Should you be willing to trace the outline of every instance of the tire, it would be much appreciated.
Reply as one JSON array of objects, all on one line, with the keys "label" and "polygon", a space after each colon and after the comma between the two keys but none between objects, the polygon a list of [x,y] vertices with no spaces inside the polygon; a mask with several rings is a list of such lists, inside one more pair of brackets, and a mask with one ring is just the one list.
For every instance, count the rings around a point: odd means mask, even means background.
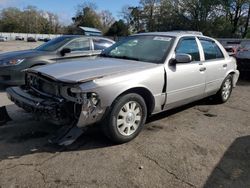
[{"label": "tire", "polygon": [[216,99],[219,103],[223,103],[227,102],[231,95],[233,87],[233,78],[231,74],[229,74],[225,79],[223,82],[221,87],[217,94],[215,95]]},{"label": "tire", "polygon": [[114,101],[106,118],[103,128],[103,130],[106,136],[113,142],[117,144],[120,144],[128,142],[132,140],[139,134],[143,127],[145,123],[147,115],[147,110],[146,105],[144,100],[140,95],[133,93],[129,94],[123,95],[119,97]]}]

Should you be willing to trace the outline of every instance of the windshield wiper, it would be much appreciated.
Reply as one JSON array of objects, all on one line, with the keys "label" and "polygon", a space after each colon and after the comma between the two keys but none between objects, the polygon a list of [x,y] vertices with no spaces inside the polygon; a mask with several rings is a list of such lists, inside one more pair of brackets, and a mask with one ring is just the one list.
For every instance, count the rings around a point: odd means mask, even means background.
[{"label": "windshield wiper", "polygon": [[112,59],[113,56],[106,54],[103,53],[103,54],[98,55],[101,57],[111,57]]},{"label": "windshield wiper", "polygon": [[141,61],[139,60],[141,59],[127,56],[114,56],[106,54],[100,54],[101,57],[106,57],[113,58],[124,59],[128,60]]},{"label": "windshield wiper", "polygon": [[140,61],[140,59],[138,58],[126,56],[116,56],[115,58],[125,59],[129,60]]}]

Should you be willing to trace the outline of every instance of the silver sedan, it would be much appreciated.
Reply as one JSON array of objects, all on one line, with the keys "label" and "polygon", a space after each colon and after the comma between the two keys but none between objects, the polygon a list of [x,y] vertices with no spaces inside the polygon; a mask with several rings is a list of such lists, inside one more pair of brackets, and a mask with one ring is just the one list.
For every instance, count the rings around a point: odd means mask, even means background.
[{"label": "silver sedan", "polygon": [[10,99],[23,108],[41,118],[52,121],[58,124],[69,124],[73,122],[76,126],[82,128],[95,123],[102,122],[104,132],[110,139],[116,143],[122,143],[127,142],[135,138],[142,129],[147,117],[212,95],[218,102],[223,103],[228,100],[239,76],[239,72],[236,68],[236,62],[234,58],[230,57],[219,42],[212,38],[204,36],[200,33],[178,32],[164,32],[162,33],[148,33],[133,35],[115,44],[106,50],[97,58],[71,62],[50,65],[28,70],[26,73],[26,85],[23,87],[12,87],[7,90]]}]

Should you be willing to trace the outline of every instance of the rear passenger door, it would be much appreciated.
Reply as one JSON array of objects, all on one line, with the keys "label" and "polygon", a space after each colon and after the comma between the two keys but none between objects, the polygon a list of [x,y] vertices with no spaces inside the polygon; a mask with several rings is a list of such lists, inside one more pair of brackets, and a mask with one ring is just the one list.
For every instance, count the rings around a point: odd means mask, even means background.
[{"label": "rear passenger door", "polygon": [[199,40],[203,49],[204,55],[204,59],[203,63],[206,68],[206,87],[205,92],[209,95],[214,94],[219,90],[227,72],[227,68],[228,64],[225,60],[225,58],[222,52],[216,42],[210,39],[200,37]]},{"label": "rear passenger door", "polygon": [[192,62],[188,63],[183,63],[169,64],[167,69],[167,100],[166,105],[167,109],[179,106],[194,101],[203,97],[205,93],[204,94],[205,88],[205,70],[201,62],[201,56],[200,47],[197,42],[198,39],[194,37],[182,37],[179,41],[175,50],[175,54],[179,53],[183,53],[188,54],[192,56]]}]

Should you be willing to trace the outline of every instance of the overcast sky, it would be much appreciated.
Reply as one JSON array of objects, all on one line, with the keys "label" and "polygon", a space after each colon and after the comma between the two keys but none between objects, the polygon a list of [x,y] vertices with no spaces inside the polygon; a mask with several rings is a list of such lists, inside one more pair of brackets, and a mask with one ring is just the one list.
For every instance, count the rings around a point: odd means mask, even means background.
[{"label": "overcast sky", "polygon": [[[3,8],[10,7],[14,7],[21,8],[21,9],[30,5],[36,6],[39,9],[49,11],[58,14],[59,18],[62,23],[62,24],[67,25],[71,23],[71,19],[74,15],[76,11],[78,5],[84,2],[83,0],[0,0],[0,10]],[[97,6],[99,11],[102,10],[108,10],[112,12],[114,17],[117,19],[119,18],[119,13],[124,5],[126,5],[135,6],[139,4],[139,0],[92,0],[88,2],[94,2]]]}]

